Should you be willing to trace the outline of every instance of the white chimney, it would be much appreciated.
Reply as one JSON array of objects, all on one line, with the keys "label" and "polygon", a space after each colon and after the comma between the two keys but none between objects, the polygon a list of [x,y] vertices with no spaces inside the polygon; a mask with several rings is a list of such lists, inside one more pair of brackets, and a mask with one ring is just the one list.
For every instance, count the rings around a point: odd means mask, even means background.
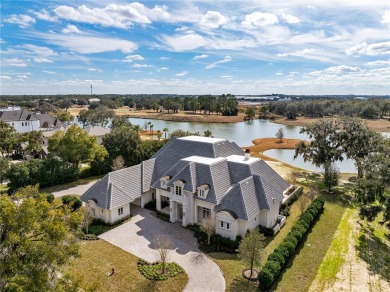
[{"label": "white chimney", "polygon": [[250,151],[251,150],[247,149],[245,151],[245,159],[243,160],[249,160],[250,158]]}]

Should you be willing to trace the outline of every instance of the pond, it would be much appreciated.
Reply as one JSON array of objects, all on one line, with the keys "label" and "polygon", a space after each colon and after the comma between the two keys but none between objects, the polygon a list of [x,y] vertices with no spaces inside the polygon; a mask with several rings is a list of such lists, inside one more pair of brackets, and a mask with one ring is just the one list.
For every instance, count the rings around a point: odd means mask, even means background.
[{"label": "pond", "polygon": [[[309,162],[304,162],[303,156],[298,156],[295,160],[294,158],[295,150],[291,149],[272,149],[263,152],[263,154],[270,157],[281,161],[296,167],[304,169],[311,171],[321,172],[324,170],[321,168],[319,168]],[[335,165],[341,173],[358,173],[354,163],[354,160],[348,159],[343,155],[343,161],[336,161]]]},{"label": "pond", "polygon": [[257,120],[233,123],[209,123],[187,122],[180,122],[160,120],[143,119],[135,118],[131,118],[129,119],[132,124],[139,125],[144,128],[148,128],[147,123],[152,122],[154,130],[162,130],[167,127],[170,132],[180,129],[184,131],[199,132],[202,136],[206,130],[211,131],[213,136],[217,138],[224,138],[228,140],[233,141],[241,147],[253,145],[252,140],[259,138],[274,137],[279,128],[283,128],[285,138],[308,139],[307,135],[298,133],[302,127],[292,126],[288,126],[274,123],[268,120]]}]

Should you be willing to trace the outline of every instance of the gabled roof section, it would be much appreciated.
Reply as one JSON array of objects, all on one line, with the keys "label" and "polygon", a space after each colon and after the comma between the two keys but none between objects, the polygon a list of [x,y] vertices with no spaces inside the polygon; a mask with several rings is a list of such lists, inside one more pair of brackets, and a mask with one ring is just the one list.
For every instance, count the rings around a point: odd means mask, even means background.
[{"label": "gabled roof section", "polygon": [[262,182],[268,182],[272,184],[272,188],[276,191],[280,193],[283,193],[289,186],[289,184],[278,174],[266,163],[262,160],[259,159],[259,160],[254,161],[256,162],[250,164],[250,166],[252,174],[259,175],[261,179]]},{"label": "gabled roof section", "polygon": [[36,117],[39,119],[40,123],[40,128],[53,128],[60,127],[63,125],[61,121],[54,117],[49,114],[36,114]]},{"label": "gabled roof section", "polygon": [[38,120],[36,116],[30,112],[26,110],[15,110],[11,111],[6,111],[0,112],[0,120],[4,121],[5,122],[24,121],[33,121]]},{"label": "gabled roof section", "polygon": [[279,204],[283,199],[283,191],[279,191],[278,189],[274,187],[274,183],[271,181],[266,180],[262,180],[260,176],[258,175],[254,175],[253,177],[255,182],[256,188],[258,191],[258,197],[260,208],[270,210],[275,204]]},{"label": "gabled roof section", "polygon": [[185,166],[173,177],[171,179],[168,184],[168,186],[173,186],[173,182],[180,180],[185,182],[184,189],[186,191],[188,191],[194,193],[196,190],[196,184],[193,182],[196,182],[196,166],[194,162],[187,162]]},{"label": "gabled roof section", "polygon": [[112,172],[103,177],[102,179],[97,182],[85,193],[79,198],[86,203],[89,200],[96,200],[99,207],[107,209],[113,209],[122,205],[132,202],[142,194],[141,183],[141,164]]},{"label": "gabled roof section", "polygon": [[155,163],[155,159],[153,158],[142,162],[141,165],[143,181],[142,184],[142,192],[146,192],[150,190],[152,182],[153,171]]}]

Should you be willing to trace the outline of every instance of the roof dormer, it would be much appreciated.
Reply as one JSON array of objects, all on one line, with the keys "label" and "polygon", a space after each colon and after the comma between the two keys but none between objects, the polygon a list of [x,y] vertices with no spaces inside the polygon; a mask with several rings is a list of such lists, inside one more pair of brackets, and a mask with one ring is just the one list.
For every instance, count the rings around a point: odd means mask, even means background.
[{"label": "roof dormer", "polygon": [[207,195],[209,191],[210,187],[208,184],[204,184],[200,185],[197,189],[197,193],[199,198],[206,199]]}]

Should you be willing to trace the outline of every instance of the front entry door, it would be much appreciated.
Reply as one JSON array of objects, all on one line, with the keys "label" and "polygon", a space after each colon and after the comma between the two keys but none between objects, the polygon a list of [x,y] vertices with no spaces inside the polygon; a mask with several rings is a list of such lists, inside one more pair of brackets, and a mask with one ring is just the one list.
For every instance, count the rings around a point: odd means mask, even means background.
[{"label": "front entry door", "polygon": [[177,203],[177,220],[181,222],[182,222],[183,218],[183,205],[179,203]]}]

